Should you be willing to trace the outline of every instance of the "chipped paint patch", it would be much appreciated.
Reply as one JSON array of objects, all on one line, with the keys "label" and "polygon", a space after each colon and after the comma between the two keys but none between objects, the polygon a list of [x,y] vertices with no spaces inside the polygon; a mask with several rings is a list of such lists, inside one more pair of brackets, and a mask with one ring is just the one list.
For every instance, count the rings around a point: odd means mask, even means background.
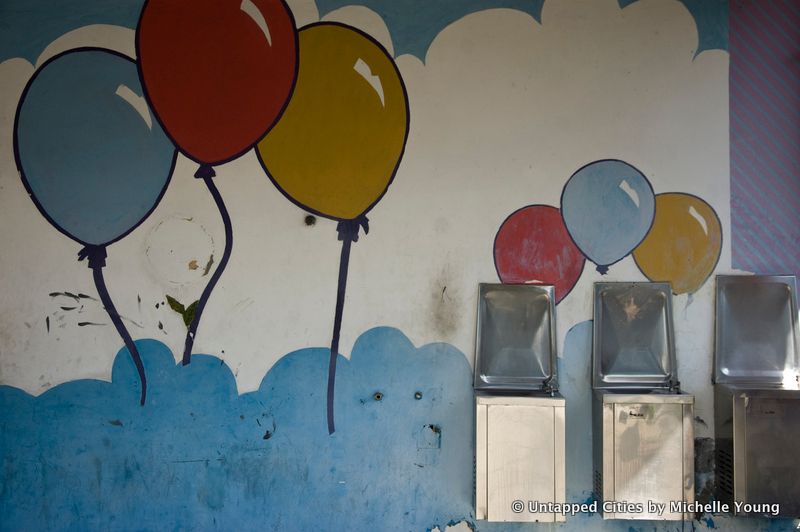
[{"label": "chipped paint patch", "polygon": [[145,253],[150,270],[158,280],[176,286],[184,286],[200,281],[210,270],[215,250],[213,239],[204,226],[190,217],[176,215],[164,219],[153,228],[145,239]]}]

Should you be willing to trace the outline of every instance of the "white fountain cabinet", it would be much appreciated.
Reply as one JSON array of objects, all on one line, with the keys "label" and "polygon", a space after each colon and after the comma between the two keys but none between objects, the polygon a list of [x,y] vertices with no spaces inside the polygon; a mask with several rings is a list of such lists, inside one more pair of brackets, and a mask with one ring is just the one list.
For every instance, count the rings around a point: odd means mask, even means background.
[{"label": "white fountain cabinet", "polygon": [[[553,522],[566,520],[562,513],[531,513],[528,507],[529,501],[541,503],[565,503],[565,399],[556,394],[518,396],[476,395],[476,476],[475,480],[476,518],[490,521]],[[520,513],[512,509],[513,501],[522,501],[524,508]]]}]

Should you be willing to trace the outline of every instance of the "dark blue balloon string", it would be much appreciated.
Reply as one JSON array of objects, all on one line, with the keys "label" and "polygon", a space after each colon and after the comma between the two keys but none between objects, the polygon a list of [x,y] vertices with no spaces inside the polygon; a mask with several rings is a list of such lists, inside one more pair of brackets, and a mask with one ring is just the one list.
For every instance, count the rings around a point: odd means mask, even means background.
[{"label": "dark blue balloon string", "polygon": [[105,283],[102,269],[105,267],[107,255],[105,245],[88,245],[78,252],[78,261],[88,259],[88,267],[92,269],[94,282],[101,301],[112,322],[127,348],[136,368],[141,384],[140,405],[145,405],[147,389],[146,375],[141,357],[135,344],[126,328],[111,299]]},{"label": "dark blue balloon string", "polygon": [[202,165],[195,174],[195,178],[202,179],[205,183],[218,209],[224,225],[225,243],[223,254],[216,268],[198,301],[194,316],[188,329],[183,356],[182,365],[190,364],[194,339],[206,304],[218,281],[222,275],[229,261],[232,252],[233,238],[233,233],[231,219],[223,200],[213,180],[216,174],[211,166]]},{"label": "dark blue balloon string", "polygon": [[370,231],[367,217],[363,214],[355,219],[340,221],[337,226],[338,240],[342,241],[342,247],[340,259],[336,304],[333,333],[330,351],[327,390],[327,421],[329,434],[333,434],[335,430],[334,415],[334,398],[336,367],[341,327],[344,305],[349,263],[351,244],[358,241],[359,235],[359,229],[363,228],[365,235]]}]

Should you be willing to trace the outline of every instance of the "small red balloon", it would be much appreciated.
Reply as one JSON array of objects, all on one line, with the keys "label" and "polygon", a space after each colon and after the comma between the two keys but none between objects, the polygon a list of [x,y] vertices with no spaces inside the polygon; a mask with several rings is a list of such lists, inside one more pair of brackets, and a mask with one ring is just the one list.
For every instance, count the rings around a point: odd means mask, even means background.
[{"label": "small red balloon", "polygon": [[532,205],[520,209],[508,216],[499,229],[494,242],[494,257],[497,273],[503,283],[516,284],[530,283],[555,285],[556,302],[560,302],[572,289],[583,271],[585,258],[570,238],[559,209],[544,205]]},{"label": "small red balloon", "polygon": [[293,89],[297,71],[297,33],[291,12],[283,0],[148,0],[144,6],[137,30],[136,42],[141,78],[149,101],[163,127],[183,153],[200,164],[215,165],[234,159],[249,149],[264,136],[282,114]]}]

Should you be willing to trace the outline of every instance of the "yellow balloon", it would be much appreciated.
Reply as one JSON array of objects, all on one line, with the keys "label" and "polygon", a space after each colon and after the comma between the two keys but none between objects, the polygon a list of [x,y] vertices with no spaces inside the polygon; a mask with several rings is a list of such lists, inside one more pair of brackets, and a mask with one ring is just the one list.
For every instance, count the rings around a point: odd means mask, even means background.
[{"label": "yellow balloon", "polygon": [[353,219],[366,212],[382,197],[393,178],[403,153],[408,132],[408,115],[407,94],[398,70],[391,57],[374,39],[354,28],[336,23],[323,22],[308,26],[299,31],[299,72],[293,95],[282,117],[271,131],[256,147],[259,158],[273,182],[291,200],[310,211],[339,220]]},{"label": "yellow balloon", "polygon": [[645,239],[633,252],[634,259],[642,273],[652,281],[670,281],[675,294],[695,292],[704,284],[717,264],[721,249],[722,231],[719,219],[711,206],[697,196],[680,193],[665,193],[656,195],[655,218],[651,229]]}]

